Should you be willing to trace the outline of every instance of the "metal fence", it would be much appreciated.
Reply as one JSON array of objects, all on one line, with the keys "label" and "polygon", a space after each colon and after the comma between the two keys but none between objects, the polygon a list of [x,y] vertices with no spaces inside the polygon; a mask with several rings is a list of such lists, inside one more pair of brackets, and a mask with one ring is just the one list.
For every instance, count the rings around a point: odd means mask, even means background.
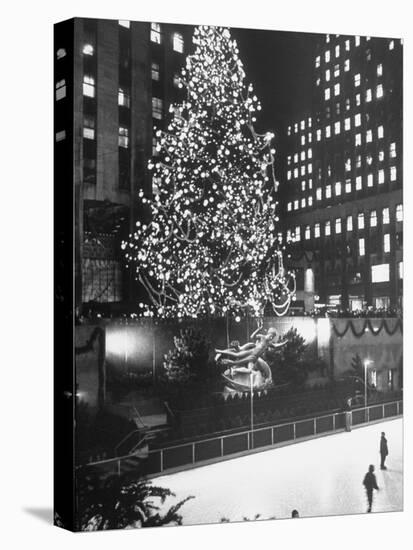
[{"label": "metal fence", "polygon": [[[327,414],[309,419],[300,420],[229,435],[224,435],[150,451],[144,466],[144,473],[152,475],[167,472],[176,468],[196,466],[205,461],[214,461],[237,453],[252,452],[263,448],[290,442],[309,437],[316,437],[325,433],[334,433],[345,429],[345,412]],[[351,424],[355,426],[370,423],[382,419],[399,416],[403,413],[403,401],[395,401],[351,410]]]},{"label": "metal fence", "polygon": [[[151,450],[145,459],[139,456],[139,450],[134,454],[96,462],[86,465],[92,467],[97,467],[102,475],[121,474],[135,471],[152,476],[158,474],[167,473],[176,469],[186,469],[201,465],[207,461],[214,462],[238,453],[252,453],[263,449],[290,443],[302,439],[315,437],[344,430],[346,426],[345,412],[337,412],[314,417],[241,432],[217,436],[192,442],[169,446],[161,449]],[[403,401],[399,400],[355,409],[350,412],[352,426],[357,426],[388,418],[399,416],[403,414]]]}]

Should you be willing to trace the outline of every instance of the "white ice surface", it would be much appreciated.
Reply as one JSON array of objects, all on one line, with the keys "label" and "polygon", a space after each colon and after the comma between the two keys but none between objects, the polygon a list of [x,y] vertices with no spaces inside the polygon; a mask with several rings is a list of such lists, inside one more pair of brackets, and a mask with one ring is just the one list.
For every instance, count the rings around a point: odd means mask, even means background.
[{"label": "white ice surface", "polygon": [[[296,508],[302,517],[365,513],[367,508],[365,492],[361,482],[370,464],[375,464],[379,492],[374,491],[373,512],[400,511],[403,507],[403,464],[402,460],[403,436],[402,419],[396,419],[332,435],[242,457],[154,479],[153,484],[169,488],[176,494],[176,499],[168,498],[164,508],[189,495],[196,497],[186,503],[181,510],[184,525],[219,522],[223,516],[231,521],[241,521],[244,517],[252,518],[259,513],[263,519],[274,516],[278,519],[291,517],[291,511]],[[385,432],[388,440],[389,452],[386,471],[380,471],[379,443],[381,431]]]}]

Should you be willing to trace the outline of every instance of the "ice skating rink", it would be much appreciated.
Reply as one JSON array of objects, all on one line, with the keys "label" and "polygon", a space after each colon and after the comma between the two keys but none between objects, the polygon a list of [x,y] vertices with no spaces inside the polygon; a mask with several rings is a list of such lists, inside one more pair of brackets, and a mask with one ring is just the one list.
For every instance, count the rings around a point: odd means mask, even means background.
[{"label": "ice skating rink", "polygon": [[[184,525],[220,522],[222,517],[232,521],[239,521],[246,517],[252,519],[257,513],[264,519],[274,516],[278,519],[289,518],[293,509],[297,509],[302,517],[365,513],[367,509],[366,496],[362,481],[369,464],[375,464],[379,492],[374,491],[373,512],[400,511],[403,505],[402,419],[396,419],[345,432],[295,444],[175,474],[155,478],[152,483],[172,489],[178,500],[192,494],[195,498],[187,502],[181,510]],[[382,430],[386,433],[389,449],[385,472],[380,470],[379,440]],[[165,508],[173,504],[175,500],[168,498],[165,504]]]}]

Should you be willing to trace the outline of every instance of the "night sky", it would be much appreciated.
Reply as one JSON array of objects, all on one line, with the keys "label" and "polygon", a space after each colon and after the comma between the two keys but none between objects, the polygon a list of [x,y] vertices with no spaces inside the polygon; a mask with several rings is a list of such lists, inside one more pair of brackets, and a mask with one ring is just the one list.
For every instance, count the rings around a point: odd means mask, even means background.
[{"label": "night sky", "polygon": [[237,41],[246,74],[246,81],[252,83],[258,97],[262,104],[262,112],[257,121],[257,130],[274,130],[277,134],[277,129],[282,123],[291,122],[292,118],[299,117],[304,109],[311,107],[312,74],[315,56],[315,49],[321,35],[306,33],[241,29],[231,28],[232,35]]}]

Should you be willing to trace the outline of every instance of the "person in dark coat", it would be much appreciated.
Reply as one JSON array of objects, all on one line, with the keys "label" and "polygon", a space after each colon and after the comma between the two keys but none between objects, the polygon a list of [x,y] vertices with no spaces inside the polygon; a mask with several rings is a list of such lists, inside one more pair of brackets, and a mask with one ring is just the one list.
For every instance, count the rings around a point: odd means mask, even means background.
[{"label": "person in dark coat", "polygon": [[365,487],[368,501],[368,508],[367,512],[370,513],[372,508],[373,498],[373,489],[379,490],[379,487],[377,485],[376,477],[374,473],[374,465],[369,465],[369,469],[364,478],[363,483]]},{"label": "person in dark coat", "polygon": [[381,462],[380,467],[382,470],[386,470],[385,462],[386,458],[388,455],[388,449],[387,440],[384,432],[381,432],[380,446],[380,450]]}]

